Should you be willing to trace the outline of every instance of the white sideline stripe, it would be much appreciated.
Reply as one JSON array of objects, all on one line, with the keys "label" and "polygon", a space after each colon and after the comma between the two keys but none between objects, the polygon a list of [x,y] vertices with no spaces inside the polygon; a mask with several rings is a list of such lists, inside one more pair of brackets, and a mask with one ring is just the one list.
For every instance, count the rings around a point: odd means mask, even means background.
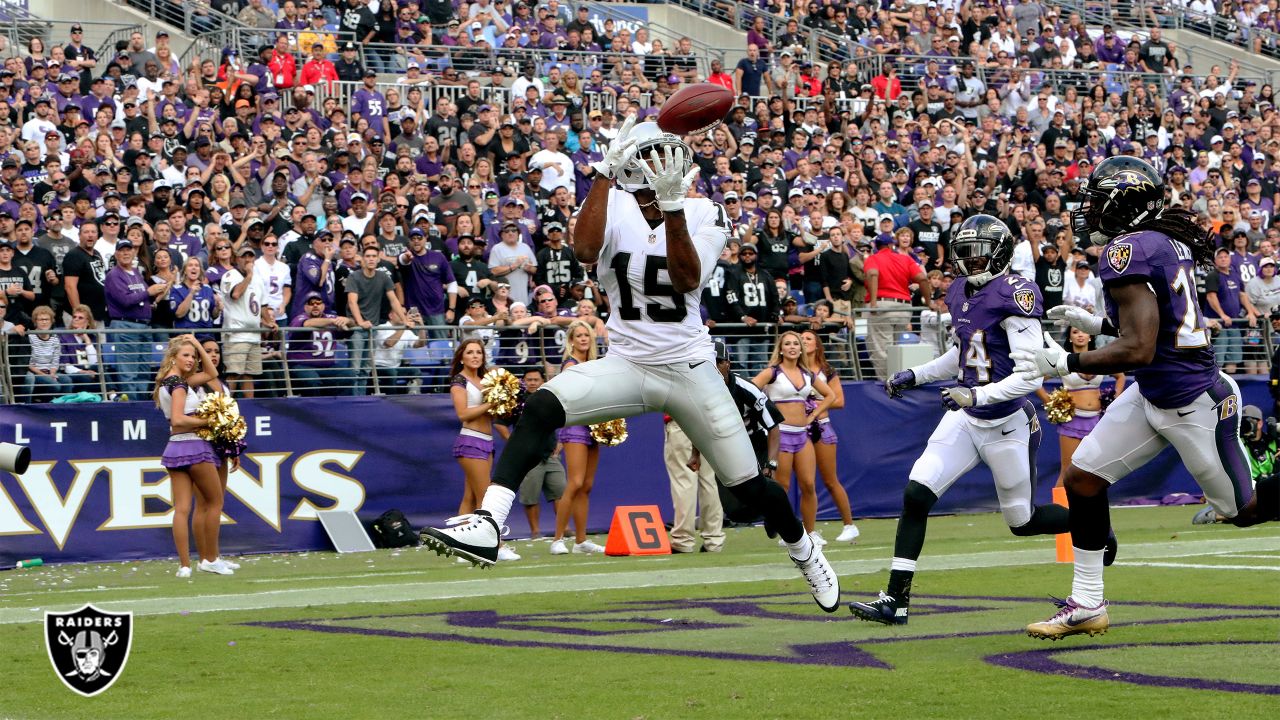
[{"label": "white sideline stripe", "polygon": [[[125,586],[109,588],[73,588],[67,589],[57,588],[56,593],[60,595],[65,594],[91,592],[96,592],[100,593],[108,591],[133,591],[159,588],[159,585],[146,585],[142,586]],[[8,598],[38,595],[48,595],[51,591],[46,589],[41,591],[32,591],[13,593],[5,592],[3,597]]]},{"label": "white sideline stripe", "polygon": [[[104,598],[93,600],[94,605],[104,610],[131,611],[138,615],[239,611],[378,602],[406,602],[538,593],[569,592],[580,593],[600,590],[740,583],[756,580],[795,580],[800,587],[797,571],[781,558],[768,564],[725,567],[659,567],[653,564],[622,572],[577,574],[551,577],[494,576],[452,581],[435,580],[398,584],[391,583],[294,588],[239,593],[139,599],[111,598],[111,588],[102,591]],[[1044,548],[1023,550],[927,556],[920,560],[921,571],[935,571],[1053,564]],[[1225,553],[1239,548],[1239,538],[1170,543],[1164,542],[1127,545],[1120,548],[1125,558],[1155,560],[1199,554]],[[0,609],[0,624],[41,622],[45,610],[66,611],[80,608],[81,601],[73,604],[55,603],[45,607]],[[875,559],[832,562],[841,575],[869,574],[888,570],[889,557]],[[1280,536],[1251,539],[1251,549],[1262,551],[1280,550]],[[1205,568],[1224,569],[1228,566],[1206,564]],[[1239,569],[1257,569],[1250,565]],[[429,556],[438,563],[444,560]]]},{"label": "white sideline stripe", "polygon": [[1223,557],[1235,558],[1254,559],[1280,560],[1280,555],[1276,554],[1264,555],[1266,554],[1251,554],[1229,553],[1224,553]]},{"label": "white sideline stripe", "polygon": [[1155,562],[1116,562],[1115,566],[1133,566],[1167,568],[1188,569],[1246,570],[1255,570],[1280,572],[1280,566],[1242,565],[1232,565],[1185,563]]}]

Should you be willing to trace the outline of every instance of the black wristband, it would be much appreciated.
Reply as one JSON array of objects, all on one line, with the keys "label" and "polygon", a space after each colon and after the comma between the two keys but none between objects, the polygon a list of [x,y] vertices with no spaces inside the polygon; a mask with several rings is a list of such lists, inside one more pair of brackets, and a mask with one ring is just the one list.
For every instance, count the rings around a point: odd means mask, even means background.
[{"label": "black wristband", "polygon": [[1075,353],[1073,352],[1068,354],[1067,359],[1067,367],[1070,372],[1077,373],[1080,371],[1080,360],[1079,360],[1081,353]]}]

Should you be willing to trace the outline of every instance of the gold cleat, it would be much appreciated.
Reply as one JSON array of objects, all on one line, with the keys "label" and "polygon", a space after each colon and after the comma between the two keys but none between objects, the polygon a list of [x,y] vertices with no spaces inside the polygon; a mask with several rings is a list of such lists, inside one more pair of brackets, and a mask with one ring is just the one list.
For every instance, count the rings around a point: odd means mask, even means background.
[{"label": "gold cleat", "polygon": [[1026,631],[1029,636],[1040,639],[1057,640],[1071,635],[1084,634],[1092,636],[1105,634],[1110,626],[1106,601],[1094,608],[1086,608],[1075,603],[1074,599],[1068,598],[1064,600],[1054,599],[1060,609],[1048,620],[1031,624],[1026,627]]}]

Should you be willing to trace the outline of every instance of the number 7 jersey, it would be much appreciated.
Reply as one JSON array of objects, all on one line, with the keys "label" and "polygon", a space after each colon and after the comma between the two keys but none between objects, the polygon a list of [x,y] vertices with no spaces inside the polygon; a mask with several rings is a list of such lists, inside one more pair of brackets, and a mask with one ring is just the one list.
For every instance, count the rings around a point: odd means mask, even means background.
[{"label": "number 7 jersey", "polygon": [[1145,282],[1155,294],[1159,311],[1159,323],[1154,356],[1149,364],[1133,372],[1141,394],[1156,407],[1166,409],[1184,407],[1216,383],[1219,374],[1203,318],[1199,309],[1194,273],[1195,265],[1190,249],[1183,243],[1156,231],[1141,231],[1116,237],[1106,245],[1099,263],[1099,276],[1103,284],[1107,316],[1116,327],[1120,327],[1122,319],[1112,299],[1110,288],[1132,282]]},{"label": "number 7 jersey", "polygon": [[689,293],[677,293],[671,285],[668,267],[666,224],[651,229],[633,195],[615,188],[610,191],[604,240],[598,264],[599,278],[611,304],[607,327],[610,333],[609,352],[641,364],[656,365],[714,359],[714,349],[700,312],[700,294],[714,273],[717,260],[728,238],[729,226],[727,215],[721,206],[703,197],[684,200],[684,213],[689,234],[700,261],[699,286]]}]

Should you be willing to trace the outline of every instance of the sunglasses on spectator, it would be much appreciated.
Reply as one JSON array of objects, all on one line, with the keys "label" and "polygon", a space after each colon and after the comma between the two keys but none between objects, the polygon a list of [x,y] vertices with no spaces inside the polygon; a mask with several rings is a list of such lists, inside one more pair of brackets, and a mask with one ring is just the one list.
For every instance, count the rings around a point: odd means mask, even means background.
[{"label": "sunglasses on spectator", "polygon": [[219,245],[215,247],[215,251],[229,250],[231,249],[229,245]]},{"label": "sunglasses on spectator", "polygon": [[278,242],[264,242],[263,241],[262,246],[267,247],[274,247],[278,246]]},{"label": "sunglasses on spectator", "polygon": [[119,221],[114,220],[110,220],[108,221],[104,221],[103,225],[120,225]]}]

